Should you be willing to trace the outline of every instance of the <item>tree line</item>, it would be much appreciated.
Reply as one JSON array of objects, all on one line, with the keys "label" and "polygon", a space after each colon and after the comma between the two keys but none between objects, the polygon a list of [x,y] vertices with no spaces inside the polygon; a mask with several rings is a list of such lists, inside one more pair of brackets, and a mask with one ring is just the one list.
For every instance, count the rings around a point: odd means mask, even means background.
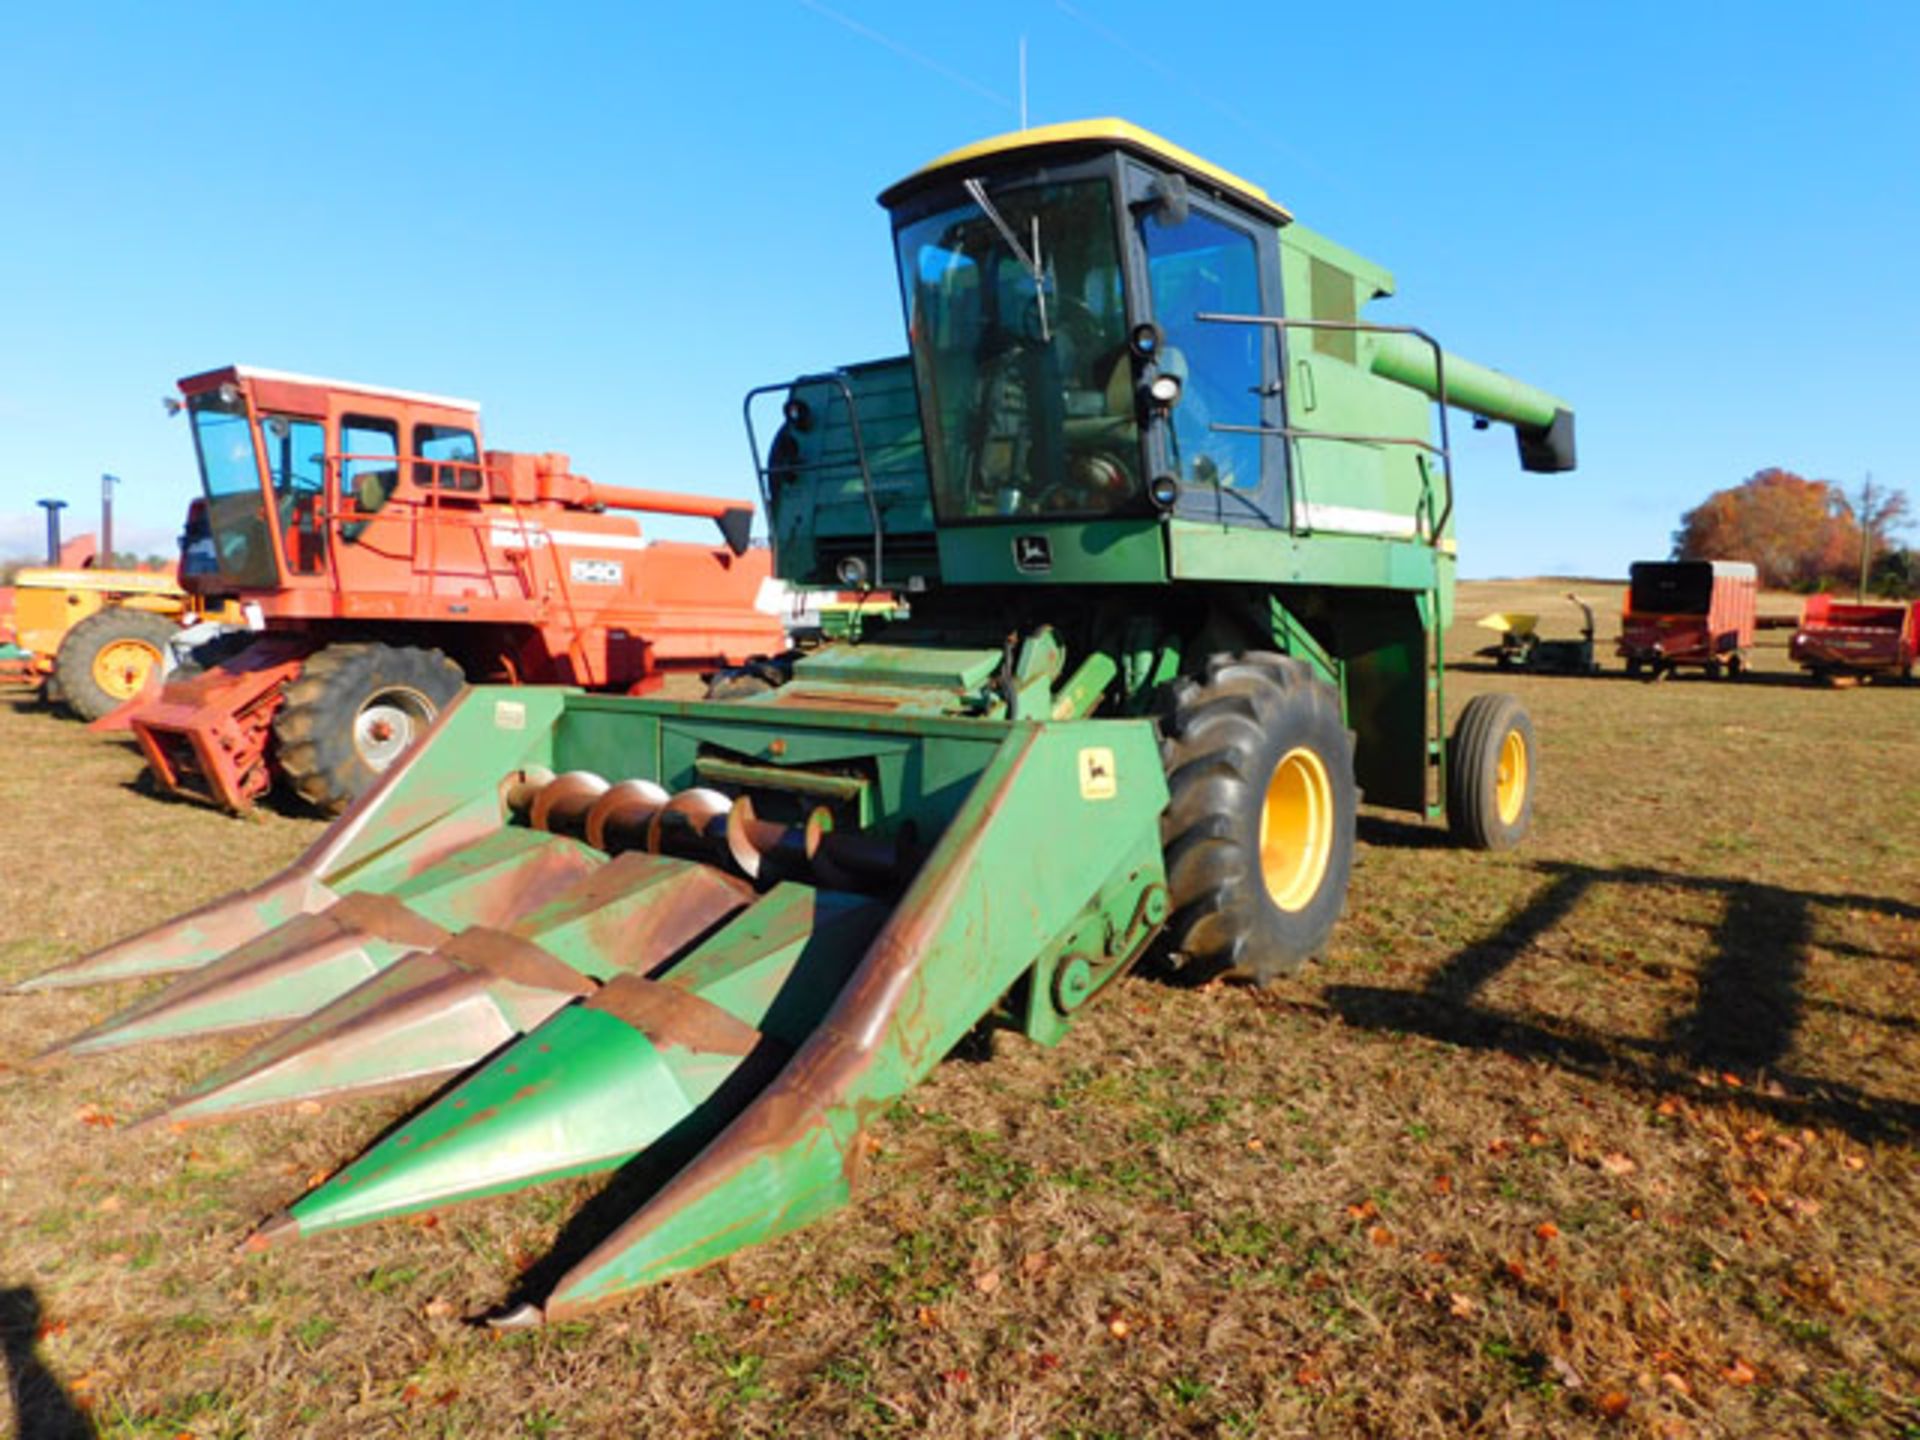
[{"label": "tree line", "polygon": [[1847,590],[1900,598],[1920,593],[1920,550],[1898,542],[1913,517],[1906,493],[1867,479],[1851,493],[1832,481],[1809,479],[1781,467],[1760,470],[1739,484],[1713,493],[1683,516],[1673,538],[1674,559],[1733,559],[1753,561],[1763,586],[1803,591]]}]

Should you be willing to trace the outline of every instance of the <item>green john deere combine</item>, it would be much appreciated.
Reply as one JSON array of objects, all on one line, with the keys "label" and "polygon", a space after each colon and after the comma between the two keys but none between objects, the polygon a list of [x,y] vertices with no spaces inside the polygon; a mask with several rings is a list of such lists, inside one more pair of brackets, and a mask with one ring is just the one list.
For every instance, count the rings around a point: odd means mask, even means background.
[{"label": "green john deere combine", "polygon": [[1446,406],[1514,425],[1527,469],[1573,465],[1572,415],[1556,398],[1445,353],[1423,333],[1359,318],[1392,284],[1386,272],[1298,225],[1259,189],[1129,124],[1099,121],[1031,130],[955,151],[887,191],[912,353],[752,392],[746,410],[780,422],[756,453],[781,576],[794,585],[904,593],[911,613],[782,665],[727,678],[728,703],[624,699],[552,689],[475,689],[292,869],[262,885],[26,983],[28,990],[176,973],[172,983],[60,1047],[68,1055],[243,1027],[283,1027],[159,1114],[192,1123],[379,1087],[448,1084],[438,1097],[256,1232],[262,1244],[642,1161],[636,1209],[571,1270],[508,1318],[560,1317],[793,1230],[845,1202],[858,1181],[865,1125],[985,1019],[1049,1043],[1159,936],[1175,962],[1264,981],[1297,967],[1328,939],[1348,887],[1358,799],[1447,823],[1467,845],[1506,847],[1528,828],[1535,763],[1530,723],[1510,697],[1479,697],[1445,736],[1438,639],[1450,613],[1454,544]]}]

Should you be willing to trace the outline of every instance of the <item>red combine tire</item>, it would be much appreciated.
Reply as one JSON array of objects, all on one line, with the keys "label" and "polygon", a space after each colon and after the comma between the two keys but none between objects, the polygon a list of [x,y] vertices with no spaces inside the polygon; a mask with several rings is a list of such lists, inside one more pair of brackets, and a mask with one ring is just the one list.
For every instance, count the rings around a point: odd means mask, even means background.
[{"label": "red combine tire", "polygon": [[1358,793],[1353,774],[1353,739],[1342,723],[1338,695],[1303,662],[1270,652],[1212,656],[1202,681],[1183,681],[1176,687],[1162,747],[1171,797],[1161,825],[1172,911],[1166,932],[1170,949],[1197,978],[1227,972],[1263,985],[1297,970],[1324,947],[1344,907],[1354,851]]},{"label": "red combine tire", "polygon": [[1515,847],[1530,829],[1538,766],[1533,727],[1525,709],[1514,696],[1496,693],[1474,697],[1465,707],[1449,740],[1447,814],[1450,829],[1457,842],[1472,849],[1497,850]]},{"label": "red combine tire", "polygon": [[442,709],[463,690],[466,681],[459,667],[439,650],[364,643],[330,644],[307,659],[273,722],[279,767],[297,796],[324,812],[338,813],[356,799],[420,737]]},{"label": "red combine tire", "polygon": [[179,629],[178,621],[157,613],[113,604],[76,623],[65,635],[56,654],[54,674],[62,703],[83,721],[96,721],[139,694],[154,674],[165,674],[169,642]]}]

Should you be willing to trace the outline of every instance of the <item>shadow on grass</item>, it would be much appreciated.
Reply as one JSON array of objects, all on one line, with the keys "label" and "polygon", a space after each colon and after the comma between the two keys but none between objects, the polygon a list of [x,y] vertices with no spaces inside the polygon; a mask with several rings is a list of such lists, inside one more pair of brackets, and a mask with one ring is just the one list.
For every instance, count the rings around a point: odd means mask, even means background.
[{"label": "shadow on grass", "polygon": [[[1701,1104],[1736,1103],[1771,1113],[1785,1124],[1833,1124],[1859,1139],[1920,1140],[1920,1103],[1871,1094],[1843,1082],[1803,1077],[1781,1067],[1793,1048],[1806,1002],[1802,985],[1815,912],[1823,908],[1864,910],[1903,920],[1920,920],[1920,905],[1878,897],[1822,894],[1728,878],[1687,876],[1638,867],[1608,869],[1550,861],[1536,867],[1546,882],[1522,910],[1490,935],[1457,951],[1416,990],[1335,985],[1321,991],[1326,1003],[1350,1026],[1415,1033],[1446,1043],[1550,1063],[1612,1083],[1664,1093],[1678,1092]],[[1505,1014],[1479,1003],[1479,993],[1546,933],[1562,923],[1588,891],[1602,885],[1694,890],[1722,896],[1724,906],[1695,1005],[1655,1040],[1609,1035],[1578,1023]],[[1743,1073],[1755,1082],[1735,1089],[1695,1078],[1695,1071]]]},{"label": "shadow on grass", "polygon": [[0,1287],[0,1347],[4,1354],[18,1440],[89,1440],[98,1433],[88,1418],[39,1358],[38,1344],[42,1312],[37,1294],[28,1287]]},{"label": "shadow on grass", "polygon": [[1687,685],[1701,683],[1730,688],[1813,688],[1819,683],[1802,670],[1749,670],[1738,677],[1709,678],[1701,668],[1689,666],[1658,678],[1646,675],[1630,675],[1622,668],[1604,668],[1585,674],[1575,672],[1501,667],[1492,661],[1459,659],[1447,661],[1446,671],[1473,674],[1495,675],[1505,678],[1554,678],[1604,682],[1629,682],[1635,685]]}]

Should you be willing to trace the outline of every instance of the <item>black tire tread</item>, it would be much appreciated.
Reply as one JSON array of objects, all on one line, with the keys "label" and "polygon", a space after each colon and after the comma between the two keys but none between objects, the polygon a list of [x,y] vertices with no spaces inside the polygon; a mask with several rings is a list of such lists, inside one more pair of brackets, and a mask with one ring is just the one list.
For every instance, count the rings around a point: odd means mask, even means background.
[{"label": "black tire tread", "polygon": [[[1352,737],[1340,724],[1338,696],[1301,661],[1269,652],[1243,652],[1210,656],[1201,677],[1184,677],[1171,685],[1161,751],[1171,797],[1161,824],[1172,912],[1165,930],[1169,947],[1196,974],[1228,973],[1263,984],[1296,971],[1322,947],[1344,903],[1357,796],[1352,777]],[[1272,762],[1264,758],[1275,734],[1289,729],[1337,735],[1340,754],[1324,756],[1337,789],[1339,848],[1326,882],[1340,891],[1330,909],[1316,899],[1309,921],[1283,916],[1267,899],[1257,856],[1246,843],[1246,826],[1257,823]]]},{"label": "black tire tread", "polygon": [[459,666],[439,649],[389,646],[371,642],[346,642],[325,646],[306,659],[297,678],[287,686],[283,703],[273,722],[277,764],[291,789],[302,800],[327,813],[340,813],[370,785],[374,776],[353,748],[351,724],[371,690],[394,684],[409,684],[425,693],[439,711],[457,695],[467,682]]},{"label": "black tire tread", "polygon": [[[1450,831],[1458,844],[1477,850],[1509,849],[1518,844],[1529,826],[1538,779],[1538,753],[1529,716],[1516,697],[1502,692],[1475,696],[1464,709],[1449,740],[1447,817]],[[1520,815],[1512,826],[1504,825],[1499,818],[1495,788],[1499,749],[1510,729],[1521,729],[1527,742],[1527,793]]]}]

